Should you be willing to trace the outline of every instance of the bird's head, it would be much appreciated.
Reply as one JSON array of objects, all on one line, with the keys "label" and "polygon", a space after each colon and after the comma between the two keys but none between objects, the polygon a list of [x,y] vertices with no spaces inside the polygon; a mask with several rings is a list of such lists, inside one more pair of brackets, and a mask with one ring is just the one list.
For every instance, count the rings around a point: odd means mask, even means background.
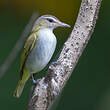
[{"label": "bird's head", "polygon": [[44,16],[39,17],[35,22],[34,26],[37,27],[35,26],[42,28],[48,28],[53,29],[57,27],[69,27],[71,26],[67,24],[62,22],[57,18],[55,16],[49,15],[42,15]]}]

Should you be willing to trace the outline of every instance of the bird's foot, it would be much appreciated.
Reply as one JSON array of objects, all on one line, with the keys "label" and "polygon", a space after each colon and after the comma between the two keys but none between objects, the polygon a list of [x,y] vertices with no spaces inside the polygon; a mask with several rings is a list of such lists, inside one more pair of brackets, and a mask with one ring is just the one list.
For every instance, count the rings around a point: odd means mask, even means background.
[{"label": "bird's foot", "polygon": [[32,80],[33,84],[37,84],[38,82],[39,81],[34,79],[33,73],[31,73]]},{"label": "bird's foot", "polygon": [[55,66],[59,64],[59,62],[57,61],[53,61],[51,64]]},{"label": "bird's foot", "polygon": [[32,79],[33,84],[37,84],[37,80]]}]

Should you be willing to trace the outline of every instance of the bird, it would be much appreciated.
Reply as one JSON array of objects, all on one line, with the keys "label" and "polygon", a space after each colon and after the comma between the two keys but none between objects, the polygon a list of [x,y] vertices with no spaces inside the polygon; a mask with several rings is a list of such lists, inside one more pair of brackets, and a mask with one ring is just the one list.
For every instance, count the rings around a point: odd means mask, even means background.
[{"label": "bird", "polygon": [[32,82],[35,83],[37,83],[37,80],[35,80],[33,75],[36,73],[37,73],[44,69],[47,64],[48,64],[54,53],[56,47],[57,41],[55,34],[53,32],[54,29],[58,27],[69,27],[71,26],[65,23],[60,21],[59,19],[52,15],[42,15],[36,20],[35,21],[31,30],[25,42],[22,54],[21,55],[20,72],[20,80],[19,80],[13,95],[18,98],[21,96],[23,89],[25,85],[25,84],[30,77],[32,78]]}]

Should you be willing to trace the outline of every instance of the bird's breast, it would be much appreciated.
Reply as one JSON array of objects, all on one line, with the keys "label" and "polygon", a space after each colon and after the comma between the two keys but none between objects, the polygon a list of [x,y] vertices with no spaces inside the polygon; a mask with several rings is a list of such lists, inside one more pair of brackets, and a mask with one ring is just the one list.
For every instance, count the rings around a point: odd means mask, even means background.
[{"label": "bird's breast", "polygon": [[35,47],[29,55],[27,61],[27,63],[26,63],[28,67],[31,72],[36,72],[40,71],[47,65],[51,58],[55,50],[56,44],[56,38],[52,31],[52,30],[47,29],[43,29],[39,31],[38,34],[38,39],[36,43]]}]

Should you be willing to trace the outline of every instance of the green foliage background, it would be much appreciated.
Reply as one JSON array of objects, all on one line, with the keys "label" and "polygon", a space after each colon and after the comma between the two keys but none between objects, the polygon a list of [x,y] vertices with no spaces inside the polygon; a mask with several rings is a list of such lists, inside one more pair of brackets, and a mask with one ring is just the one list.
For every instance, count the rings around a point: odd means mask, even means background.
[{"label": "green foliage background", "polygon": [[[56,107],[56,110],[110,110],[110,54],[110,12],[109,14],[110,6],[110,1],[108,0],[103,0],[96,27],[91,39],[88,44],[81,57],[72,75],[62,93],[58,101],[58,103]],[[63,0],[35,0],[37,1],[31,0],[9,0],[11,1],[5,0],[1,0],[0,3],[0,64],[2,64],[16,43],[24,29],[24,28],[28,22],[30,17],[32,14],[32,12],[38,10],[36,11],[40,13],[40,15],[50,13],[48,14],[52,14],[56,16],[67,23],[71,24],[72,28],[73,27],[75,20],[77,16],[80,5],[81,0],[67,0],[69,1]],[[19,69],[20,57],[21,51],[18,56],[11,66],[10,67],[2,79],[0,79],[0,109],[3,110],[23,110],[26,108],[29,101],[29,90],[32,84],[31,80],[27,83],[24,91],[22,95],[19,99],[14,98],[12,95],[16,85],[19,78]],[[60,49],[60,48],[64,42],[71,31],[71,29],[60,29],[60,28],[55,31],[56,36],[57,34],[58,44],[57,49],[55,54],[57,54]]]}]

